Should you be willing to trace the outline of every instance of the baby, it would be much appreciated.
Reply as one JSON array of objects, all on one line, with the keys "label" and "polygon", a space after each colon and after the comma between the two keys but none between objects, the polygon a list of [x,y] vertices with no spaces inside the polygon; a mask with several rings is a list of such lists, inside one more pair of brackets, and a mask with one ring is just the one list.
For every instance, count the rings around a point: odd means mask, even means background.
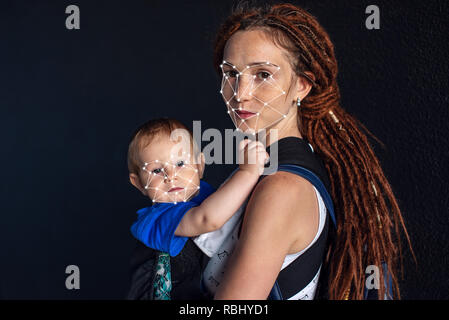
[{"label": "baby", "polygon": [[156,119],[146,123],[137,130],[129,146],[128,155],[129,178],[131,183],[144,195],[152,199],[153,205],[138,211],[138,218],[131,228],[132,234],[145,245],[160,252],[154,286],[154,299],[169,299],[171,287],[169,268],[170,257],[175,257],[181,252],[189,237],[193,237],[219,229],[227,222],[248,197],[264,169],[264,165],[268,160],[268,156],[262,143],[243,139],[239,145],[239,169],[216,191],[202,179],[205,164],[204,156],[197,147],[190,131],[179,121],[172,119]]}]

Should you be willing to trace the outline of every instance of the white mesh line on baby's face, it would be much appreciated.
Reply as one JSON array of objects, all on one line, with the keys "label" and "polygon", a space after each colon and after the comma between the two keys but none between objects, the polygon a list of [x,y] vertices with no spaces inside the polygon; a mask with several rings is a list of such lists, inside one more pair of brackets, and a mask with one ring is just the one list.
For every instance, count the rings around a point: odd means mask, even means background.
[{"label": "white mesh line on baby's face", "polygon": [[[269,62],[246,66],[243,70],[239,70],[236,66],[228,62],[224,61],[220,66],[222,70],[223,75],[220,92],[226,104],[227,111],[238,131],[239,130],[246,131],[250,129],[257,131],[271,127],[286,117],[286,115],[270,104],[287,93],[278,83],[274,76],[281,68]],[[248,96],[256,100],[260,107],[258,110],[242,110],[242,108],[233,108],[231,104],[233,99],[239,104],[242,96]],[[259,129],[259,117],[269,109],[272,113],[272,118],[268,124],[263,124]],[[253,120],[253,128],[250,128],[246,121],[255,118],[255,124]],[[265,66],[268,66],[276,71],[272,72],[261,69]],[[242,92],[240,86],[242,82],[247,84],[245,85]]]},{"label": "white mesh line on baby's face", "polygon": [[[146,161],[142,168],[148,175],[145,189],[151,191],[151,197],[153,202],[170,202],[175,203],[187,201],[200,189],[198,175],[198,169],[192,165],[188,164],[185,164],[183,160],[177,161],[175,164],[158,160],[155,160],[148,163]],[[182,190],[176,191],[169,191],[174,188],[182,188]],[[151,166],[151,170],[147,168]]]}]

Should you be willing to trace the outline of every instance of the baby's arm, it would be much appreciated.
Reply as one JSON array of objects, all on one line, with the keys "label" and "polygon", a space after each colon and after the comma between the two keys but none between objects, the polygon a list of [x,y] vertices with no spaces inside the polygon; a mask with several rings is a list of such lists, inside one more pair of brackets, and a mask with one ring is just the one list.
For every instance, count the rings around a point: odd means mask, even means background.
[{"label": "baby's arm", "polygon": [[262,143],[254,141],[244,140],[239,144],[239,155],[240,161],[239,170],[214,193],[202,202],[202,204],[189,210],[182,219],[175,232],[176,236],[192,237],[219,229],[226,223],[247,198],[263,172],[264,165],[269,158]]}]

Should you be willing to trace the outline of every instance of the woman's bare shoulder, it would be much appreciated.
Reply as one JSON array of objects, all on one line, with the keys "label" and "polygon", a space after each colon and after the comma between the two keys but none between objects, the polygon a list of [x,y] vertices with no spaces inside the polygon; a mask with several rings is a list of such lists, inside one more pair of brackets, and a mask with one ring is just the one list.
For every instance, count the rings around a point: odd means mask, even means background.
[{"label": "woman's bare shoulder", "polygon": [[[309,181],[302,177],[292,173],[281,171],[279,171],[271,175],[264,177],[257,185],[253,193],[253,195],[258,197],[260,201],[273,199],[283,201],[297,200],[299,198],[307,199],[308,198],[315,199],[313,187]],[[268,195],[270,196],[268,198],[264,197]]]},{"label": "woman's bare shoulder", "polygon": [[313,238],[316,232],[318,225],[318,205],[315,192],[311,183],[302,177],[286,172],[276,172],[275,174],[267,176],[260,181],[256,187],[249,201],[245,215],[245,220],[244,225],[246,225],[255,232],[267,232],[271,230],[274,237],[279,232],[278,236],[286,236],[290,239],[293,252],[297,252],[307,245]]}]

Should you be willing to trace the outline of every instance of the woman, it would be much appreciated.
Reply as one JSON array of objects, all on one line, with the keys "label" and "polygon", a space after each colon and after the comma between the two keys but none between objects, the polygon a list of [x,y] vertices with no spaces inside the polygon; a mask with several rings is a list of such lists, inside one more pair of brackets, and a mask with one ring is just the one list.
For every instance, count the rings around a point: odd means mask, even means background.
[{"label": "woman", "polygon": [[[398,204],[368,141],[360,129],[368,130],[358,121],[342,109],[337,81],[337,62],[329,36],[312,15],[300,8],[288,3],[260,8],[238,8],[220,27],[215,45],[214,63],[217,70],[223,77],[221,91],[231,117],[237,128],[243,130],[277,130],[277,138],[269,135],[267,140],[268,150],[277,143],[280,163],[293,163],[311,151],[304,147],[309,142],[316,156],[321,159],[330,181],[329,191],[332,195],[337,223],[336,231],[330,236],[326,254],[301,260],[304,267],[321,259],[323,266],[308,284],[308,299],[316,294],[317,276],[328,277],[327,297],[331,299],[364,299],[365,271],[370,264],[379,267],[380,279],[384,277],[382,265],[387,266],[393,284],[394,298],[400,298],[396,270],[397,258],[401,253],[399,240],[401,228],[410,246],[410,242]],[[314,242],[327,232],[328,217],[324,216],[320,193],[305,179],[290,172],[277,172],[262,179],[253,191],[245,211],[238,241],[215,294],[215,299],[266,299],[286,265],[306,254]],[[306,298],[298,294],[306,289],[302,283],[289,298]],[[383,299],[387,290],[380,284],[378,298]],[[317,173],[321,162],[316,160]],[[201,242],[208,242],[205,236]],[[334,228],[330,223],[329,230]]]}]

